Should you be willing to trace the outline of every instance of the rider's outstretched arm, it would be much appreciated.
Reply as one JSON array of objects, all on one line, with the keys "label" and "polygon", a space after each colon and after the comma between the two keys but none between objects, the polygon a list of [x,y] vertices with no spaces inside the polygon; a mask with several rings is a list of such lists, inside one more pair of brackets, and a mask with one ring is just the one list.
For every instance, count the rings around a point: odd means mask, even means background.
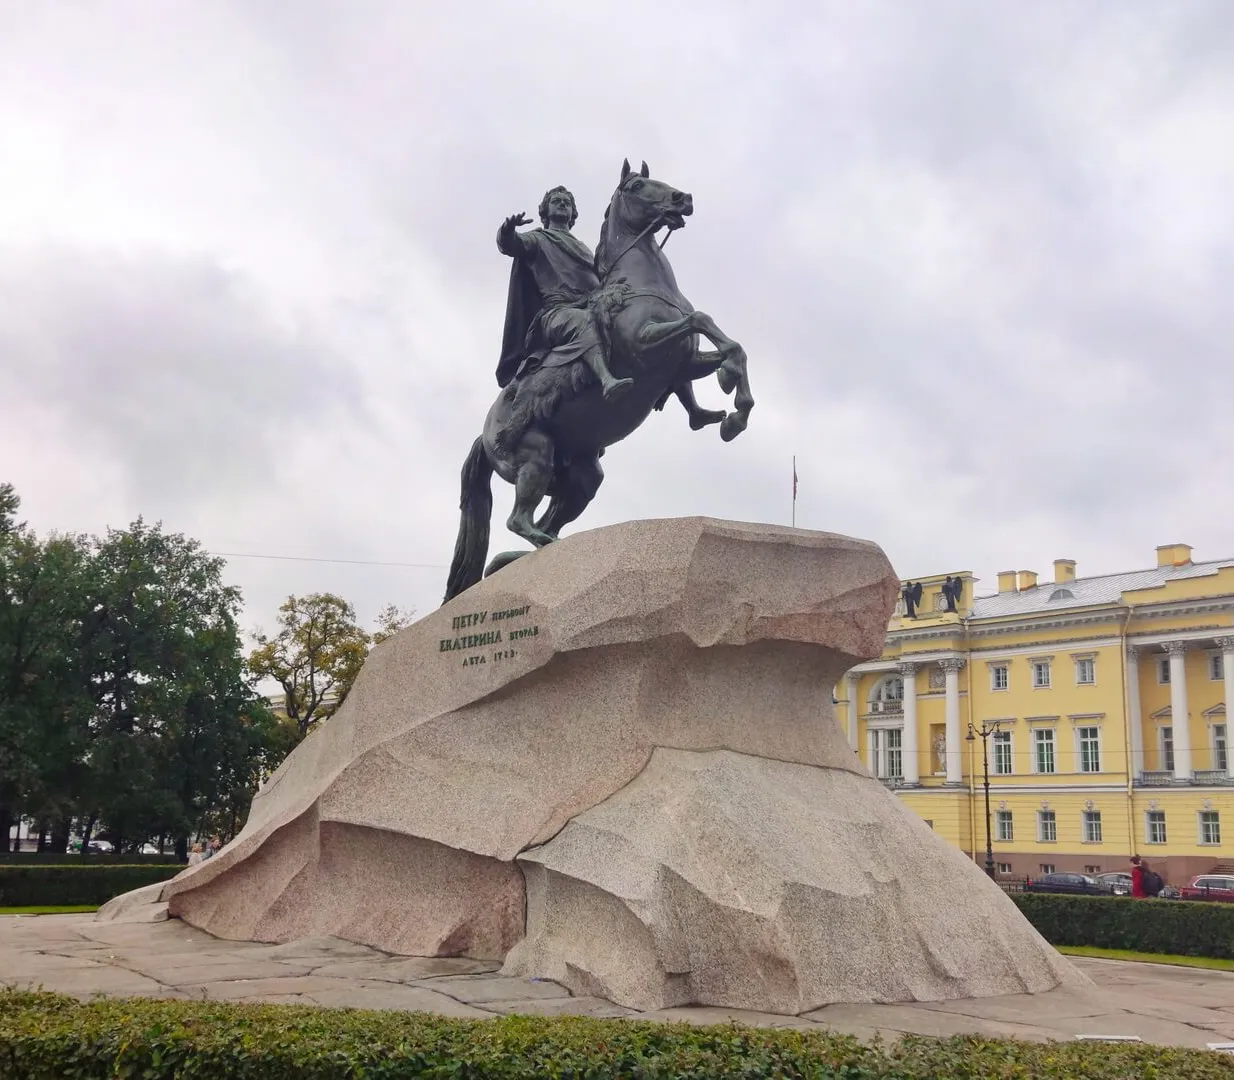
[{"label": "rider's outstretched arm", "polygon": [[506,219],[499,228],[497,235],[497,248],[504,254],[513,258],[528,258],[532,253],[532,242],[517,231],[516,217],[522,215],[518,215]]}]

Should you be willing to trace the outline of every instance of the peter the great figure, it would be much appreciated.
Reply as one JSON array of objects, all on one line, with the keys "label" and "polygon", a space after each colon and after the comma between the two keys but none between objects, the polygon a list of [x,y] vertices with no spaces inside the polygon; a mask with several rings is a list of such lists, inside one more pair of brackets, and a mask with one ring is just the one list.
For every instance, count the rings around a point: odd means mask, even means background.
[{"label": "peter the great figure", "polygon": [[[536,548],[550,542],[591,503],[604,477],[599,458],[607,448],[630,434],[673,395],[684,404],[694,430],[719,422],[722,440],[730,441],[746,428],[753,404],[743,348],[683,296],[656,233],[680,230],[693,212],[693,196],[651,177],[645,162],[638,173],[626,162],[606,213],[595,255],[571,231],[578,217],[574,197],[564,186],[552,187],[539,206],[540,227],[518,232],[531,221],[522,213],[509,216],[498,229],[497,247],[513,260],[497,380],[501,389],[463,466],[460,527],[446,590],[447,601],[480,580],[485,572],[492,502],[490,483],[493,471],[515,487],[515,505],[506,525]],[[731,411],[701,409],[694,398],[691,382],[713,374],[735,405]],[[490,573],[525,551],[498,555],[487,569]],[[700,337],[712,342],[715,351],[699,350]],[[545,496],[551,501],[543,514],[537,515]]]},{"label": "peter the great figure", "polygon": [[610,371],[595,315],[586,301],[600,285],[591,250],[571,232],[578,215],[574,196],[562,185],[547,191],[538,209],[542,227],[519,234],[516,228],[529,222],[524,213],[509,216],[498,229],[497,247],[513,259],[501,356],[497,372],[498,385],[505,387],[512,379],[539,365],[552,351],[554,364],[566,364],[581,358],[596,377],[605,399],[609,401],[634,385],[631,378],[615,379]]}]

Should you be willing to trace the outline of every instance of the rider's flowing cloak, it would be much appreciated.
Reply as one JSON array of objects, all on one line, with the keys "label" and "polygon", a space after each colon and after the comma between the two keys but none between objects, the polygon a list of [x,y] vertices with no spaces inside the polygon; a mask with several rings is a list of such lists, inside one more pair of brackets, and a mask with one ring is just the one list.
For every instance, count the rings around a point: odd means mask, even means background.
[{"label": "rider's flowing cloak", "polygon": [[549,271],[556,279],[556,291],[581,297],[590,293],[599,283],[594,267],[594,258],[586,245],[569,233],[547,229],[535,229],[520,235],[523,241],[537,246],[534,258],[512,258],[501,354],[496,374],[499,387],[504,387],[514,378],[529,352],[528,334],[543,305],[541,286],[537,281],[533,262],[542,261],[541,271]]}]

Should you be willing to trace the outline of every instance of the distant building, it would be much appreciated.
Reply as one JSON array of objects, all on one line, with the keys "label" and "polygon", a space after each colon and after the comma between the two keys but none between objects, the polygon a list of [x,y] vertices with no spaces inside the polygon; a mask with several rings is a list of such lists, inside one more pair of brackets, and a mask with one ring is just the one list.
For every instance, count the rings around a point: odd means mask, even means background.
[{"label": "distant building", "polygon": [[1155,568],[1083,579],[1070,559],[1055,560],[1053,581],[1042,584],[1031,570],[999,573],[997,594],[974,598],[972,573],[959,573],[957,612],[945,611],[944,575],[920,579],[921,599],[913,618],[899,602],[880,659],[853,668],[836,688],[837,716],[864,763],[937,831],[984,863],[986,842],[981,738],[966,739],[970,729],[1001,721],[988,742],[994,860],[1001,875],[1022,877],[1057,870],[1100,872],[1125,869],[1133,852],[1143,855],[1171,884],[1234,859],[1234,785],[1227,709],[1234,696],[1234,560],[1195,563],[1185,543],[1158,547]]}]

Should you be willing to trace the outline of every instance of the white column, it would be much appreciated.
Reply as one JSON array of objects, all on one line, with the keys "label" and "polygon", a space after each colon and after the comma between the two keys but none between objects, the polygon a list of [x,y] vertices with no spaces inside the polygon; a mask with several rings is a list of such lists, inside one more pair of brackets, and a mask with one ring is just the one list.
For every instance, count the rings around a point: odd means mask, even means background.
[{"label": "white column", "polygon": [[1185,656],[1188,646],[1188,642],[1170,642],[1165,645],[1169,656],[1171,702],[1171,723],[1173,735],[1174,761],[1174,781],[1179,782],[1191,781],[1193,775],[1185,660]]},{"label": "white column", "polygon": [[1227,775],[1234,777],[1234,755],[1231,751],[1234,734],[1234,637],[1223,637],[1215,640],[1222,651],[1227,758]]},{"label": "white column", "polygon": [[852,748],[860,757],[860,748],[858,744],[858,718],[859,710],[857,698],[859,675],[851,672],[846,675],[848,721],[848,737]]},{"label": "white column", "polygon": [[1138,648],[1130,644],[1127,648],[1128,712],[1129,745],[1130,751],[1132,781],[1138,779],[1144,768],[1143,733],[1138,661]]},{"label": "white column", "polygon": [[919,783],[919,763],[916,676],[918,664],[907,662],[899,664],[899,671],[903,680],[903,726],[901,747],[903,767],[903,777],[905,784],[915,785]]},{"label": "white column", "polygon": [[948,658],[939,662],[945,673],[946,769],[946,781],[949,785],[962,783],[962,741],[961,737],[958,674],[966,661],[959,658]]}]

